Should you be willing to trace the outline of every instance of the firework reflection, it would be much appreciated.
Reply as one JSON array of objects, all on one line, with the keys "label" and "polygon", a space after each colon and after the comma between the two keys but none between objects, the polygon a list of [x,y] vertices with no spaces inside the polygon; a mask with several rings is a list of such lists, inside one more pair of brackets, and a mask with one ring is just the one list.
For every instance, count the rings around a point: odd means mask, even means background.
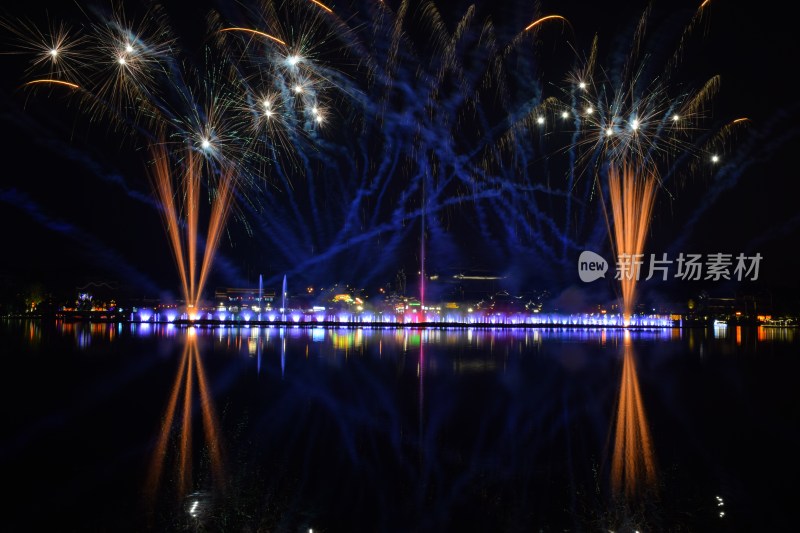
[{"label": "firework reflection", "polygon": [[614,435],[611,474],[611,486],[614,494],[630,500],[636,497],[642,489],[652,488],[656,481],[656,470],[654,448],[639,385],[634,352],[629,331],[624,336],[622,374],[617,405]]},{"label": "firework reflection", "polygon": [[148,506],[152,511],[160,489],[168,453],[168,446],[172,442],[176,445],[175,472],[175,494],[178,500],[182,499],[193,489],[193,426],[192,422],[195,400],[199,398],[199,405],[203,426],[205,440],[204,444],[213,480],[218,491],[223,492],[225,487],[225,469],[219,431],[219,424],[200,353],[196,334],[194,328],[190,328],[187,333],[179,367],[170,394],[148,471],[145,489]]}]

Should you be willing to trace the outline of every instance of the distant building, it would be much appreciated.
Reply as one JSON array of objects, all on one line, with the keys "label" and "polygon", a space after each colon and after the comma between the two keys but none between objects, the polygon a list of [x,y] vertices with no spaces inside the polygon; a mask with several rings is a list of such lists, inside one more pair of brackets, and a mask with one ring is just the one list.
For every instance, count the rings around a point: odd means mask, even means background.
[{"label": "distant building", "polygon": [[501,291],[481,301],[476,305],[477,309],[484,310],[493,313],[509,314],[518,313],[523,313],[528,311],[528,302],[521,297],[516,297],[511,295],[506,291]]},{"label": "distant building", "polygon": [[748,318],[752,318],[773,313],[773,304],[771,294],[738,294],[731,296],[711,296],[703,292],[696,300],[691,300],[689,306],[690,310],[699,315],[721,317],[729,317],[734,316]]},{"label": "distant building", "polygon": [[736,309],[736,298],[730,297],[707,297],[699,299],[698,312],[716,316],[721,315],[730,315],[735,313]]},{"label": "distant building", "polygon": [[458,302],[477,302],[491,297],[502,291],[504,282],[506,278],[495,273],[486,271],[452,271],[450,272],[442,272],[430,275],[427,281],[426,290],[426,300],[436,300]]},{"label": "distant building", "polygon": [[215,290],[215,307],[221,307],[231,312],[237,312],[249,309],[259,310],[265,308],[275,307],[273,306],[276,294],[275,290],[264,289],[259,297],[259,288],[219,288]]}]

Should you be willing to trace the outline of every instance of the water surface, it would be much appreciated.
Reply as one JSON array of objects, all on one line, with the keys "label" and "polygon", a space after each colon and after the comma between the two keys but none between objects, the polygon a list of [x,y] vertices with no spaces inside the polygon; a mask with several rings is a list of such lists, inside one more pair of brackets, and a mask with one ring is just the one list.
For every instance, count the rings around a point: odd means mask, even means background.
[{"label": "water surface", "polygon": [[441,531],[472,530],[495,531],[724,531],[784,529],[794,524],[795,485],[800,469],[800,404],[797,400],[798,334],[794,329],[752,328],[625,330],[617,329],[462,329],[182,328],[173,326],[5,321],[0,322],[2,354],[0,467],[6,488],[1,522],[3,531],[31,531],[55,526],[61,531]]}]

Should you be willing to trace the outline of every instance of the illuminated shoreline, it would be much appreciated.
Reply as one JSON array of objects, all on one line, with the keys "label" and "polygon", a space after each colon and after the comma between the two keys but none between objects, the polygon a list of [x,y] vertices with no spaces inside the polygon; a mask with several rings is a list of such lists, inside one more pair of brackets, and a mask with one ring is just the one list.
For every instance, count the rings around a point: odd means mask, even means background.
[{"label": "illuminated shoreline", "polygon": [[55,322],[86,322],[146,325],[171,325],[183,328],[194,327],[262,327],[339,328],[437,328],[441,329],[454,328],[502,329],[525,328],[533,329],[540,328],[597,329],[613,328],[618,329],[666,329],[682,327],[682,321],[664,317],[643,317],[626,326],[619,314],[606,321],[575,316],[541,317],[515,317],[505,316],[475,317],[471,320],[446,319],[418,321],[410,320],[397,320],[393,317],[383,317],[383,319],[351,317],[335,319],[322,319],[302,317],[295,319],[276,319],[272,320],[258,319],[232,319],[222,320],[217,318],[199,319],[192,320],[183,318],[168,319],[164,317],[151,316],[146,320],[129,316],[110,316],[106,313],[102,314],[83,313],[72,315],[14,315],[3,318],[44,320],[51,319]]}]

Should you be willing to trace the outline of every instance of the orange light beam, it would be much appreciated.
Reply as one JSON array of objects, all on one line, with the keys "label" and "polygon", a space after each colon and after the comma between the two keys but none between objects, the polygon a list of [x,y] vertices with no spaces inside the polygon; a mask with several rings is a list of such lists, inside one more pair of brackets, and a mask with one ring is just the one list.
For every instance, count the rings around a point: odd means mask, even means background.
[{"label": "orange light beam", "polygon": [[191,421],[193,362],[193,350],[196,349],[196,338],[191,336],[187,336],[187,347],[188,367],[186,373],[187,377],[184,395],[183,415],[180,452],[180,460],[178,476],[179,484],[179,497],[183,497],[187,493],[188,489],[191,484],[191,471],[192,461],[191,440],[192,432]]},{"label": "orange light beam", "polygon": [[200,271],[200,276],[197,285],[197,296],[198,300],[206,282],[212,265],[216,250],[218,247],[224,226],[225,221],[229,212],[232,198],[232,170],[226,170],[221,177],[209,221],[209,225],[204,254]]},{"label": "orange light beam", "polygon": [[310,1],[320,7],[326,11],[330,13],[333,13],[333,10],[327,6],[320,2],[316,0],[312,0]]},{"label": "orange light beam", "polygon": [[156,144],[151,149],[154,159],[154,165],[150,175],[153,182],[162,207],[162,215],[182,284],[184,300],[189,306],[190,300],[189,287],[186,269],[184,252],[180,234],[180,227],[176,207],[174,201],[174,193],[172,185],[172,175],[169,165],[168,155],[162,145]]},{"label": "orange light beam", "polygon": [[639,386],[633,349],[629,338],[626,338],[623,350],[623,366],[618,405],[612,465],[612,488],[615,493],[622,493],[629,498],[634,498],[640,482],[652,487],[656,479],[655,459],[652,441]]},{"label": "orange light beam", "polygon": [[224,466],[218,430],[219,425],[204,369],[200,358],[199,349],[195,342],[194,357],[197,368],[196,372],[200,397],[200,403],[203,418],[207,444],[209,448],[210,459],[211,465],[215,480],[219,488],[224,490]]},{"label": "orange light beam", "polygon": [[72,89],[78,89],[81,87],[74,83],[56,79],[37,79],[25,83],[25,86],[28,86],[38,84],[51,84],[60,85],[68,87]]},{"label": "orange light beam", "polygon": [[651,218],[656,192],[656,177],[646,170],[644,175],[640,175],[626,163],[621,170],[612,164],[609,170],[609,195],[611,203],[614,228],[614,240],[616,257],[619,258],[622,253],[631,255],[630,272],[624,273],[620,276],[623,305],[623,318],[627,326],[634,311],[636,282],[637,283],[634,260],[636,256],[642,254]]},{"label": "orange light beam", "polygon": [[739,122],[749,121],[750,119],[746,117],[740,117],[742,118],[738,118],[732,121],[732,124],[741,123]]},{"label": "orange light beam", "polygon": [[188,161],[184,181],[186,189],[186,223],[188,255],[189,285],[190,305],[196,308],[198,304],[199,297],[196,286],[196,272],[197,260],[196,256],[197,240],[198,210],[200,187],[200,174],[196,157],[190,149],[188,156]]},{"label": "orange light beam", "polygon": [[225,28],[219,31],[222,32],[226,32],[235,31],[249,33],[267,38],[272,40],[284,46],[287,46],[286,42],[274,36],[258,30],[240,27],[232,27],[230,28]]},{"label": "orange light beam", "polygon": [[166,449],[177,405],[179,393],[182,387],[184,374],[188,360],[188,345],[184,349],[179,369],[171,391],[164,419],[156,446],[154,452],[148,475],[147,488],[147,492],[150,499],[154,501],[160,480],[166,455]]},{"label": "orange light beam", "polygon": [[558,15],[548,15],[535,20],[526,27],[524,31],[528,31],[540,24],[548,20],[562,20],[568,24],[570,23],[565,17]]}]

